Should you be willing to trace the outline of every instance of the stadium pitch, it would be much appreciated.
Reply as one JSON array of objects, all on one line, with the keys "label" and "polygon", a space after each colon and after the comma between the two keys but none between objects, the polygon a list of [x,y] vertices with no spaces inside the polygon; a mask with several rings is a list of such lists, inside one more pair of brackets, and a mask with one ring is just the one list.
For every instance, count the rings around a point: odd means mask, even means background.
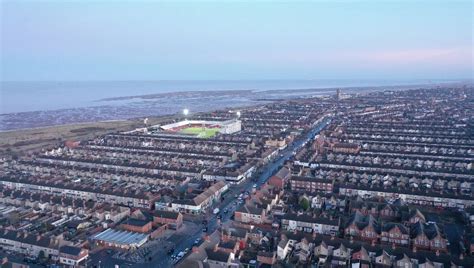
[{"label": "stadium pitch", "polygon": [[197,136],[201,138],[209,138],[215,136],[219,131],[219,129],[217,128],[210,128],[194,127],[191,127],[183,129],[180,132],[184,134],[192,134]]}]

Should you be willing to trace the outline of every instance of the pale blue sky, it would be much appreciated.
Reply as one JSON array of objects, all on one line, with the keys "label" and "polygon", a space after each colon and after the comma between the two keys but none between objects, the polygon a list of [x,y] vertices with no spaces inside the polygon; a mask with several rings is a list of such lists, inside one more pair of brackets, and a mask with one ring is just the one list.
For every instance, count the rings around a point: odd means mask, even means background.
[{"label": "pale blue sky", "polygon": [[176,80],[199,79],[399,79],[436,78],[440,79],[473,78],[473,1],[348,1],[328,2],[322,1],[282,3],[255,2],[212,2],[106,1],[33,1],[3,0],[1,13],[1,46],[2,80]]}]

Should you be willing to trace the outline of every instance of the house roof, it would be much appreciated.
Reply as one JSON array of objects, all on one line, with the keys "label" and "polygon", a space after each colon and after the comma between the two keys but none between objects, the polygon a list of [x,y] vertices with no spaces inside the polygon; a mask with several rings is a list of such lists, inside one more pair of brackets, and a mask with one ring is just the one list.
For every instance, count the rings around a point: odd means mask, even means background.
[{"label": "house roof", "polygon": [[414,238],[422,234],[425,234],[428,239],[430,240],[434,238],[439,235],[443,236],[441,231],[436,223],[426,223],[418,222],[416,223],[411,225],[410,230],[411,237]]},{"label": "house roof", "polygon": [[156,210],[153,212],[153,216],[156,217],[171,219],[177,219],[179,217],[180,213],[172,211],[158,210]]},{"label": "house roof", "polygon": [[195,205],[199,205],[219,191],[224,187],[227,185],[224,181],[220,181],[207,188],[206,190],[195,197],[194,197],[192,201],[194,204]]},{"label": "house roof", "polygon": [[211,249],[207,249],[206,252],[209,260],[213,260],[215,261],[227,263],[228,262],[231,254],[223,251],[218,251],[220,250],[215,251]]},{"label": "house roof", "polygon": [[223,248],[230,249],[234,249],[237,243],[237,242],[233,240],[230,240],[226,241],[220,241],[218,245],[218,247]]},{"label": "house roof", "polygon": [[151,221],[138,219],[130,218],[125,221],[122,223],[131,226],[142,227],[150,223],[150,222]]},{"label": "house roof", "polygon": [[337,226],[339,223],[337,219],[332,219],[325,217],[314,217],[307,214],[304,214],[300,215],[291,213],[287,213],[282,216],[281,219],[296,221],[300,222],[304,222],[321,224]]},{"label": "house roof", "polygon": [[148,237],[148,236],[149,235],[140,233],[125,231],[110,229],[106,230],[91,237],[95,240],[100,240],[112,243],[124,245],[129,245],[139,243]]},{"label": "house roof", "polygon": [[398,223],[385,223],[382,228],[382,231],[388,232],[392,230],[393,228],[398,227],[402,234],[409,234],[409,230],[403,225]]},{"label": "house roof", "polygon": [[290,170],[286,167],[282,167],[274,176],[284,179],[288,178],[290,175]]},{"label": "house roof", "polygon": [[67,245],[59,248],[59,252],[62,253],[70,255],[77,256],[81,254],[82,248],[73,246],[67,246]]},{"label": "house roof", "polygon": [[0,238],[8,239],[9,240],[21,242],[27,244],[39,246],[44,247],[49,247],[51,243],[51,239],[48,237],[42,236],[38,236],[34,235],[24,232],[8,230],[0,230]]},{"label": "house roof", "polygon": [[235,211],[238,212],[250,214],[257,215],[261,215],[263,211],[263,209],[258,207],[245,205],[243,206],[242,206],[238,209]]}]

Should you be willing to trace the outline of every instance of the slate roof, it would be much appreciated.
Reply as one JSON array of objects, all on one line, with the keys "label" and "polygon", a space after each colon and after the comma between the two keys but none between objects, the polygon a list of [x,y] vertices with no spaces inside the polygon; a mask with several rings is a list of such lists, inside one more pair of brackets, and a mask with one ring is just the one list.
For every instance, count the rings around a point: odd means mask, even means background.
[{"label": "slate roof", "polygon": [[238,212],[250,214],[257,215],[261,215],[263,211],[263,209],[258,207],[245,205],[243,206],[242,206],[238,209],[235,211]]},{"label": "slate roof", "polygon": [[153,216],[156,217],[171,219],[177,219],[180,213],[172,211],[159,210],[155,210],[154,212],[153,210]]},{"label": "slate roof", "polygon": [[48,237],[34,235],[17,231],[7,230],[0,230],[0,238],[6,239],[23,243],[33,245],[44,247],[49,247],[51,243],[51,239]]},{"label": "slate roof", "polygon": [[227,263],[229,259],[230,255],[231,254],[223,251],[218,251],[220,250],[215,251],[211,249],[207,249],[206,252],[207,255],[209,260],[212,260]]},{"label": "slate roof", "polygon": [[73,246],[63,246],[59,248],[59,252],[62,253],[70,255],[76,256],[80,255],[82,248]]}]

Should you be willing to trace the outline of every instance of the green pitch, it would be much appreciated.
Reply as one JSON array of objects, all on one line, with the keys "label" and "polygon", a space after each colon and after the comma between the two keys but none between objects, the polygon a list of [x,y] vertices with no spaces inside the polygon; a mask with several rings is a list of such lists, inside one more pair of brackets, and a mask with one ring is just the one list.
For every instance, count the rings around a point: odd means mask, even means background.
[{"label": "green pitch", "polygon": [[192,134],[196,135],[201,138],[208,138],[212,137],[218,133],[219,131],[219,129],[215,128],[210,128],[194,127],[190,127],[188,128],[183,129],[179,132],[186,134]]}]

